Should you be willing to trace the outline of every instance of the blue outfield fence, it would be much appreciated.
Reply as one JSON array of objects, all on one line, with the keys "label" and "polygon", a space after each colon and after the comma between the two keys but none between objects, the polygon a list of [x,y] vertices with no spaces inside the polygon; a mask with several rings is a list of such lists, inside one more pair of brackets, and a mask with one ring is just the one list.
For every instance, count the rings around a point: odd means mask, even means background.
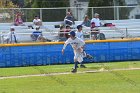
[{"label": "blue outfield fence", "polygon": [[[73,51],[70,45],[66,48],[64,55],[61,54],[61,51],[63,46],[63,42],[57,43],[56,45],[56,42],[50,42],[52,43],[48,43],[24,44],[1,44],[0,47],[0,67],[7,67],[24,66],[43,65],[62,64],[73,63]],[[117,61],[136,60],[140,60],[140,41],[138,40],[117,40],[119,41],[115,40],[110,42],[109,40],[102,40],[101,42],[97,40],[98,41],[92,41],[86,42],[86,44],[85,48],[86,52],[94,56],[94,59],[90,59],[84,58],[84,62],[88,63],[93,62],[106,62]]]}]

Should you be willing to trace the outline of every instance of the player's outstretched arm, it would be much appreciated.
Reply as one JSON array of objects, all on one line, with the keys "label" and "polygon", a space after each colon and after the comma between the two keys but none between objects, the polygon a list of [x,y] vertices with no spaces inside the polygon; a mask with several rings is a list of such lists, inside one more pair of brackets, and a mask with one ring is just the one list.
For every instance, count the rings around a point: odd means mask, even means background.
[{"label": "player's outstretched arm", "polygon": [[63,47],[61,53],[62,51],[62,56],[64,53],[64,51],[67,45],[66,42]]},{"label": "player's outstretched arm", "polygon": [[67,42],[64,43],[61,53],[62,52],[63,55],[64,53],[64,51],[66,47],[69,43],[69,39],[65,41]]}]

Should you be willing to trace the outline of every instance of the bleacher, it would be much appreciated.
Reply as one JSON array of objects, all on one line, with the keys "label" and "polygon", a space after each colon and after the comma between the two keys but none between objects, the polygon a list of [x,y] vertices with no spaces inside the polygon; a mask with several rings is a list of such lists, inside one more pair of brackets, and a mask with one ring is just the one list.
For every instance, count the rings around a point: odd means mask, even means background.
[{"label": "bleacher", "polygon": [[125,33],[125,37],[127,38],[131,38],[140,37],[140,28],[139,23],[140,25],[140,19],[131,19],[127,20],[113,20],[112,23],[115,24],[118,29],[121,29],[119,30]]},{"label": "bleacher", "polygon": [[[103,20],[103,23],[111,23],[115,25],[115,27],[99,27],[100,33],[104,33],[107,40],[108,39],[116,39],[129,38],[140,37],[140,28],[139,23],[140,25],[140,19],[131,19],[127,20]],[[53,41],[58,41],[58,38],[59,28],[55,28],[55,25],[60,25],[64,23],[62,22],[43,22],[43,25],[40,30],[42,31],[44,36],[49,39]],[[17,33],[18,41],[21,42],[32,42],[30,35],[31,35],[34,30],[35,32],[35,29],[28,29],[28,25],[32,24],[32,22],[27,22],[23,24],[27,24],[24,26],[15,26],[15,32]],[[3,36],[7,34],[10,30],[10,28],[12,25],[12,23],[0,23],[0,42],[3,43]],[[83,27],[83,31],[85,34],[90,36],[90,28],[86,27]],[[75,29],[76,31],[76,27],[77,25],[82,23],[82,21],[76,21],[74,26],[72,26],[74,30]],[[91,37],[87,38],[85,39],[91,39]]]}]

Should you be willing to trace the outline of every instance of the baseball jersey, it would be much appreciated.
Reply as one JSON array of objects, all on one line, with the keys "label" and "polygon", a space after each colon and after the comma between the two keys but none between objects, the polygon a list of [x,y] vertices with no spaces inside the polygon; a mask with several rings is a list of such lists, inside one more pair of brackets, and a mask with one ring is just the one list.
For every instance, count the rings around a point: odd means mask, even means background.
[{"label": "baseball jersey", "polygon": [[63,47],[64,50],[68,44],[70,44],[74,50],[78,50],[77,49],[82,47],[83,45],[84,47],[85,42],[81,39],[77,37],[76,36],[74,40],[70,38],[67,39]]},{"label": "baseball jersey", "polygon": [[81,32],[77,31],[76,32],[76,37],[80,38],[80,39],[84,40],[83,34],[82,30]]}]

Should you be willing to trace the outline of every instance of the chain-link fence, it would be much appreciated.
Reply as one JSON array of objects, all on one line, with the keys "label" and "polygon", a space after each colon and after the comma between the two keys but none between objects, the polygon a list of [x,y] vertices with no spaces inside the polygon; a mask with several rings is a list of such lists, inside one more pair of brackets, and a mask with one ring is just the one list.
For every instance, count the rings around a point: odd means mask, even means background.
[{"label": "chain-link fence", "polygon": [[22,14],[22,18],[24,21],[25,22],[31,22],[36,15],[40,17],[41,18],[43,22],[48,22],[63,21],[63,20],[66,15],[66,13],[68,10],[69,9],[71,10],[74,17],[76,21],[82,21],[85,15],[88,15],[90,19],[91,18],[93,17],[94,13],[99,13],[102,20],[118,20],[134,18],[135,19],[139,19],[140,17],[140,10],[139,12],[140,7],[138,6],[112,6],[108,7],[72,7],[56,8],[0,8],[0,21],[5,23],[12,22],[13,22],[17,13],[21,13]]}]

